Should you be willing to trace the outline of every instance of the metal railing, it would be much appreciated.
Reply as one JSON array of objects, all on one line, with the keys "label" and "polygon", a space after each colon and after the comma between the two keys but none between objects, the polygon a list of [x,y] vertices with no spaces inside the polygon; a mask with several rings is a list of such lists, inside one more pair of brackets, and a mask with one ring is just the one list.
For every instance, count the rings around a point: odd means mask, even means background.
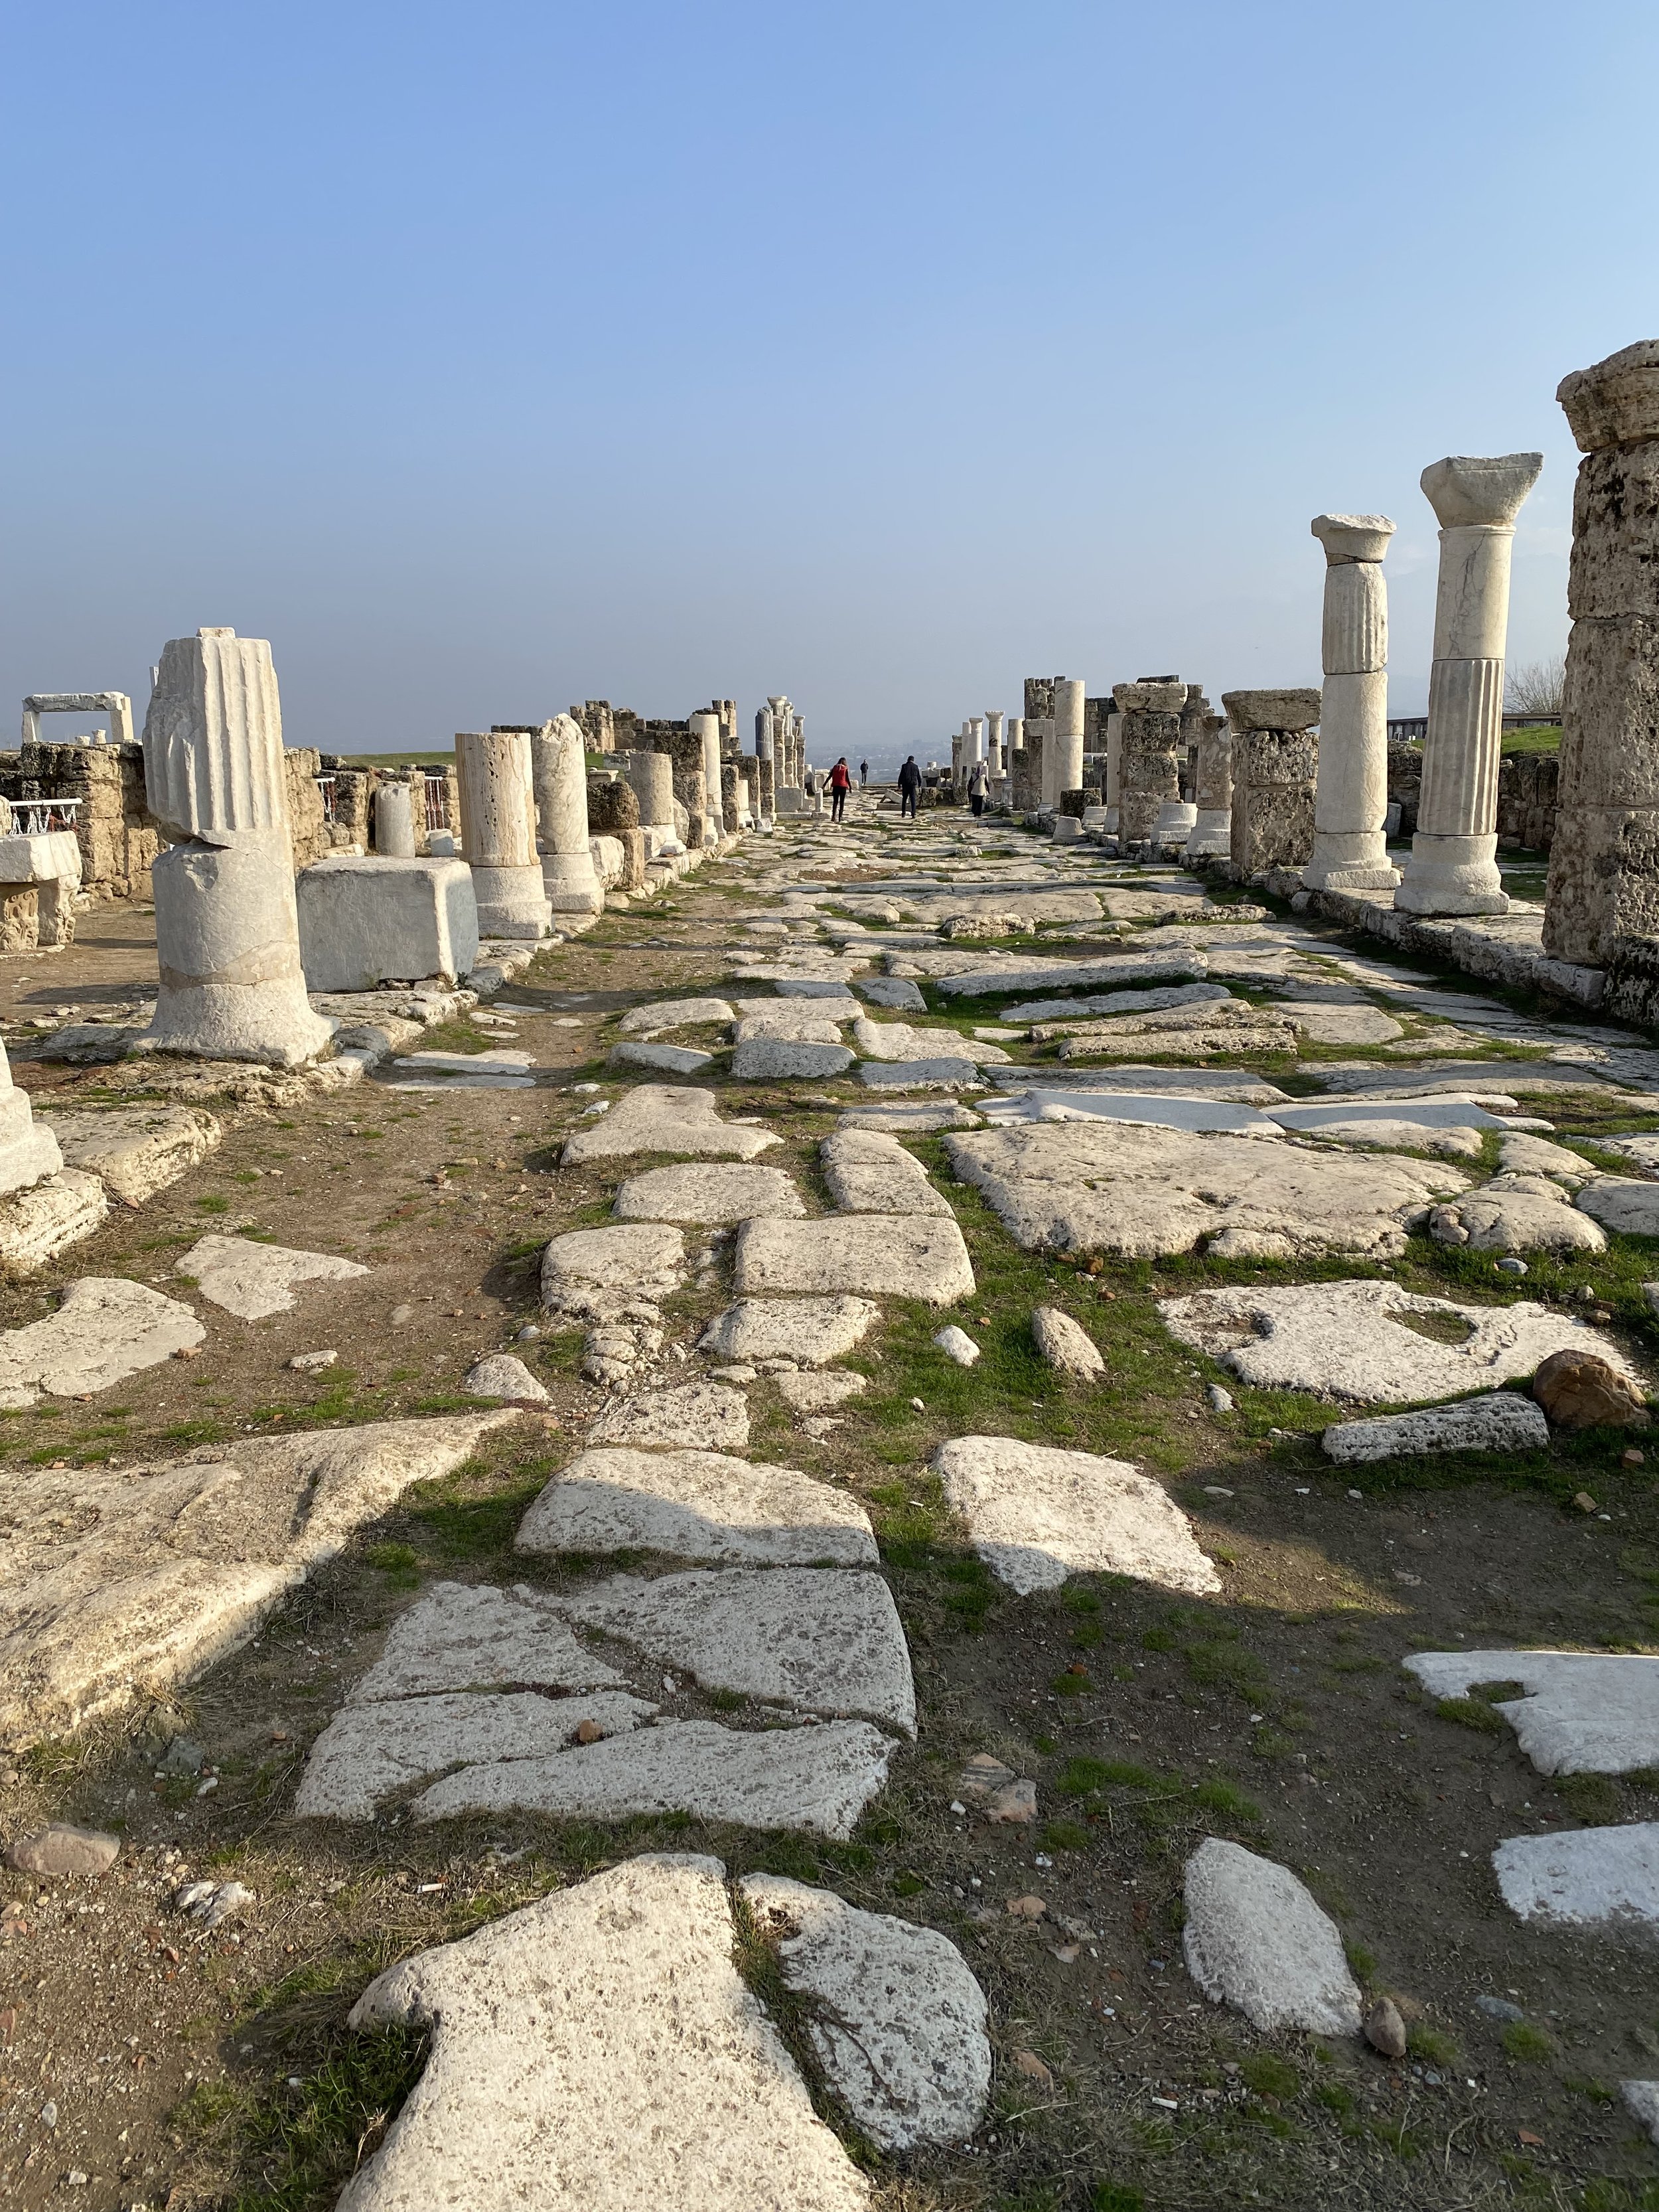
[{"label": "metal railing", "polygon": [[422,777],[424,797],[424,826],[427,832],[449,830],[447,776],[441,773],[435,775],[427,773]]},{"label": "metal railing", "polygon": [[44,835],[58,830],[75,830],[81,803],[78,799],[24,799],[11,801],[14,833],[32,836]]},{"label": "metal railing", "polygon": [[321,798],[324,820],[326,824],[332,824],[336,820],[336,777],[331,775],[313,777]]}]

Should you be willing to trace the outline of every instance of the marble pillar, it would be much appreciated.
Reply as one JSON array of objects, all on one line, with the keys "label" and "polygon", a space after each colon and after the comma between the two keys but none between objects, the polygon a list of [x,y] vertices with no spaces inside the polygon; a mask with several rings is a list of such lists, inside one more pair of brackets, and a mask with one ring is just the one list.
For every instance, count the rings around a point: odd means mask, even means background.
[{"label": "marble pillar", "polygon": [[148,804],[170,842],[153,868],[160,988],[144,1047],[202,1056],[291,1066],[313,1057],[328,1043],[333,1027],[309,1007],[301,964],[277,686],[267,641],[238,638],[232,629],[206,629],[163,647],[143,735]]},{"label": "marble pillar", "polygon": [[592,863],[588,817],[585,737],[580,726],[568,714],[561,714],[531,736],[532,775],[544,891],[552,914],[600,914],[604,908],[604,890]]},{"label": "marble pillar", "polygon": [[702,739],[705,801],[703,843],[707,845],[717,844],[725,832],[720,753],[721,720],[717,710],[703,710],[690,716],[690,730]]},{"label": "marble pillar", "polygon": [[1556,394],[1583,454],[1575,489],[1567,604],[1572,622],[1567,648],[1556,834],[1550,850],[1543,941],[1547,953],[1579,965],[1605,966],[1621,959],[1650,966],[1654,948],[1632,942],[1659,939],[1659,341],[1645,341],[1565,378]]},{"label": "marble pillar", "polygon": [[1053,803],[1058,809],[1067,793],[1082,791],[1084,781],[1085,700],[1085,686],[1083,681],[1061,678],[1054,680],[1054,763]]},{"label": "marble pillar", "polygon": [[538,939],[547,934],[552,920],[536,841],[536,802],[530,733],[525,730],[458,732],[455,738],[463,854],[472,870],[481,938]]},{"label": "marble pillar", "polygon": [[1196,817],[1185,845],[1188,859],[1231,855],[1231,818],[1232,799],[1231,738],[1227,715],[1205,713],[1199,734],[1195,792]]},{"label": "marble pillar", "polygon": [[1223,695],[1222,702],[1231,726],[1231,860],[1246,878],[1268,867],[1302,868],[1313,843],[1320,740],[1312,732],[1322,714],[1322,692],[1301,688],[1247,690]]},{"label": "marble pillar", "polygon": [[1308,888],[1348,890],[1394,890],[1401,878],[1387,857],[1383,825],[1387,811],[1387,592],[1382,563],[1395,526],[1384,515],[1321,514],[1310,526],[1324,547],[1327,562],[1322,641],[1322,687],[1314,842],[1304,872]]},{"label": "marble pillar", "polygon": [[617,763],[634,792],[638,804],[640,823],[650,858],[669,847],[677,852],[683,849],[675,817],[673,763],[669,756],[652,750],[630,750],[616,755]]},{"label": "marble pillar", "polygon": [[1419,481],[1442,525],[1433,653],[1417,825],[1411,855],[1395,898],[1395,908],[1427,915],[1503,914],[1510,910],[1496,860],[1496,827],[1510,563],[1515,517],[1542,468],[1541,453],[1491,458],[1449,457],[1425,468]]},{"label": "marble pillar", "polygon": [[987,734],[988,773],[994,784],[1005,773],[1004,755],[1004,735],[1005,716],[1001,711],[988,710],[985,719]]},{"label": "marble pillar", "polygon": [[969,739],[967,756],[969,767],[985,758],[985,725],[983,717],[970,717],[967,726]]},{"label": "marble pillar", "polygon": [[382,781],[375,790],[374,802],[374,842],[375,853],[384,857],[415,858],[417,841],[414,813],[414,793],[410,781]]},{"label": "marble pillar", "polygon": [[9,1194],[35,1183],[62,1169],[63,1162],[58,1140],[48,1127],[34,1124],[29,1093],[15,1087],[3,1046],[0,1046],[0,1194]]},{"label": "marble pillar", "polygon": [[1119,836],[1124,846],[1144,844],[1152,840],[1165,806],[1181,804],[1176,755],[1180,730],[1179,716],[1188,688],[1176,678],[1164,678],[1114,685],[1113,693],[1121,723],[1121,759],[1119,799]]}]

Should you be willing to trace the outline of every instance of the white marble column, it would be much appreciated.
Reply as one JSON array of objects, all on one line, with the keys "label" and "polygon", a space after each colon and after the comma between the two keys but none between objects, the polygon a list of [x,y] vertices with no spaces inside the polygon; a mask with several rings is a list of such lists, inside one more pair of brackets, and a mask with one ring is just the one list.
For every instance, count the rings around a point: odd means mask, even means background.
[{"label": "white marble column", "polygon": [[985,719],[987,732],[988,772],[994,781],[1000,778],[1004,773],[1005,715],[1000,710],[988,710]]},{"label": "white marble column", "polygon": [[413,808],[413,793],[410,783],[405,780],[381,781],[375,790],[374,802],[374,842],[375,853],[385,857],[414,858],[416,852],[416,836]]},{"label": "white marble column", "polygon": [[967,726],[969,739],[967,756],[969,767],[985,757],[985,732],[984,717],[970,717]]},{"label": "white marble column", "polygon": [[463,854],[472,872],[481,938],[538,939],[548,933],[552,921],[536,839],[536,799],[532,774],[531,736],[526,731],[494,731],[457,733],[455,740]]},{"label": "white marble column", "polygon": [[690,732],[702,737],[705,793],[705,845],[718,844],[726,828],[723,819],[720,752],[720,716],[716,710],[702,710],[690,716]]},{"label": "white marble column", "polygon": [[1187,857],[1225,856],[1231,854],[1231,739],[1227,716],[1205,713],[1199,736],[1196,777],[1196,819],[1186,842]]},{"label": "white marble column", "polygon": [[1418,820],[1412,852],[1395,899],[1395,908],[1429,915],[1503,914],[1510,909],[1496,860],[1496,828],[1510,564],[1515,517],[1542,469],[1541,453],[1491,458],[1449,457],[1425,469],[1420,482],[1441,525],[1434,647]]},{"label": "white marble column", "polygon": [[63,1162],[58,1140],[47,1126],[33,1123],[30,1094],[15,1087],[3,1046],[0,1045],[0,1193],[9,1193],[33,1184],[61,1170]]},{"label": "white marble column", "polygon": [[1314,519],[1310,530],[1324,546],[1327,562],[1322,643],[1322,690],[1313,848],[1303,873],[1307,888],[1346,890],[1393,890],[1401,879],[1387,857],[1383,827],[1387,811],[1387,593],[1382,563],[1395,526],[1384,515],[1322,514]]},{"label": "white marble column", "polygon": [[1084,680],[1057,678],[1054,689],[1055,735],[1053,803],[1057,808],[1065,793],[1083,788],[1085,702]]},{"label": "white marble column", "polygon": [[600,914],[604,908],[604,890],[593,866],[588,823],[585,737],[580,726],[568,714],[561,714],[530,738],[544,887],[553,914]]},{"label": "white marble column", "polygon": [[308,1006],[301,963],[277,686],[267,641],[240,638],[229,629],[207,629],[163,646],[143,737],[148,805],[171,841],[153,868],[160,988],[146,1047],[202,1056],[291,1066],[315,1056],[328,1042],[333,1027]]}]

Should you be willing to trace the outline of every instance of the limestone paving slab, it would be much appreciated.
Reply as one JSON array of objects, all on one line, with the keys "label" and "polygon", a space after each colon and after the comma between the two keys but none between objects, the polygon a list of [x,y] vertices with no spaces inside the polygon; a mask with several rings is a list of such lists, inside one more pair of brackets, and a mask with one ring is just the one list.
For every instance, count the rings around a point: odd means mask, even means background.
[{"label": "limestone paving slab", "polygon": [[605,1116],[574,1132],[567,1139],[561,1155],[562,1164],[571,1165],[637,1153],[661,1152],[671,1156],[750,1159],[780,1140],[773,1132],[720,1121],[714,1091],[688,1086],[641,1084],[624,1092]]},{"label": "limestone paving slab", "polygon": [[[1475,1250],[1510,1254],[1538,1249],[1568,1255],[1579,1251],[1596,1253],[1606,1249],[1606,1237],[1599,1225],[1570,1203],[1559,1184],[1541,1176],[1504,1173],[1450,1205],[1435,1208],[1429,1224],[1435,1241]],[[1603,1189],[1606,1182],[1598,1182],[1591,1190]]]},{"label": "limestone paving slab", "polygon": [[737,1045],[732,1055],[731,1072],[735,1078],[746,1080],[797,1079],[829,1079],[842,1073],[854,1064],[854,1053],[838,1043],[820,1043],[761,1037],[746,1039]]},{"label": "limestone paving slab", "polygon": [[1573,1188],[1595,1180],[1602,1173],[1579,1154],[1540,1137],[1524,1133],[1505,1136],[1500,1146],[1500,1165],[1507,1172],[1548,1176]]},{"label": "limestone paving slab", "polygon": [[[678,1449],[659,1451],[589,1446],[550,1481],[526,1512],[515,1540],[517,1549],[530,1553],[654,1551],[684,1559],[778,1566],[831,1564],[848,1567],[874,1566],[878,1555],[866,1513],[850,1494],[793,1470],[707,1451]],[[806,1383],[821,1378],[796,1375],[780,1381]]]},{"label": "limestone paving slab", "polygon": [[1331,1143],[1353,1149],[1395,1152],[1421,1151],[1437,1158],[1480,1160],[1484,1147],[1480,1131],[1461,1127],[1428,1127],[1412,1121],[1379,1120],[1334,1120],[1320,1124],[1302,1133],[1304,1142]]},{"label": "limestone paving slab", "polygon": [[865,1088],[880,1091],[898,1091],[924,1090],[956,1090],[981,1087],[983,1079],[977,1062],[964,1056],[953,1056],[884,1062],[866,1060],[859,1063],[857,1079]]},{"label": "limestone paving slab", "polygon": [[[955,1218],[862,1214],[825,1218],[801,1223],[747,1222],[737,1234],[734,1286],[741,1297],[764,1297],[781,1292],[896,1295],[944,1307],[971,1294],[975,1283],[965,1243]],[[724,1346],[728,1358],[754,1357]]]},{"label": "limestone paving slab", "polygon": [[732,1007],[724,1000],[711,997],[695,997],[655,1002],[630,1009],[621,1016],[617,1027],[625,1036],[651,1037],[671,1029],[708,1024],[728,1024],[736,1018]]},{"label": "limestone paving slab", "polygon": [[66,1166],[98,1176],[117,1197],[130,1205],[139,1205],[173,1182],[218,1146],[222,1133],[220,1123],[210,1113],[183,1106],[157,1105],[109,1108],[97,1110],[41,1106],[35,1118],[56,1137]]},{"label": "limestone paving slab", "polygon": [[607,1056],[607,1066],[626,1072],[636,1068],[659,1073],[689,1075],[698,1073],[712,1064],[713,1055],[706,1051],[652,1042],[623,1041],[613,1047]]},{"label": "limestone paving slab", "polygon": [[895,1134],[931,1134],[945,1128],[968,1128],[981,1126],[981,1114],[958,1103],[933,1103],[895,1102],[882,1104],[861,1105],[850,1108],[840,1115],[837,1125],[839,1129],[865,1129]]},{"label": "limestone paving slab", "polygon": [[[1477,1306],[1426,1297],[1386,1281],[1338,1281],[1280,1287],[1217,1289],[1159,1302],[1160,1316],[1176,1339],[1223,1364],[1252,1387],[1374,1403],[1411,1404],[1462,1395],[1530,1376],[1543,1359],[1559,1350],[1595,1351],[1633,1380],[1640,1379],[1614,1344],[1583,1324],[1528,1300],[1502,1306]],[[1411,1315],[1440,1324],[1462,1322],[1470,1332],[1462,1342],[1443,1343],[1407,1325]]]},{"label": "limestone paving slab", "polygon": [[1115,1572],[1192,1595],[1211,1594],[1222,1587],[1217,1570],[1198,1545],[1186,1516],[1158,1482],[1121,1461],[1003,1437],[973,1436],[949,1440],[939,1447],[932,1462],[951,1505],[966,1522],[974,1547],[997,1577],[1022,1595],[1060,1587],[1073,1571]]},{"label": "limestone paving slab", "polygon": [[806,1366],[832,1363],[853,1350],[880,1317],[880,1308],[866,1299],[846,1296],[790,1298],[744,1297],[717,1316],[699,1340],[699,1351],[729,1362],[752,1362],[771,1358],[791,1358]]},{"label": "limestone paving slab", "polygon": [[511,1589],[444,1582],[426,1591],[392,1624],[379,1658],[351,1692],[350,1703],[369,1704],[453,1691],[524,1686],[572,1690],[622,1686],[623,1674],[577,1638],[548,1598],[521,1584]]},{"label": "limestone paving slab", "polygon": [[591,1425],[587,1434],[593,1443],[673,1449],[678,1445],[707,1451],[742,1450],[748,1443],[750,1426],[747,1401],[740,1390],[707,1378],[611,1399]]},{"label": "limestone paving slab", "polygon": [[1208,964],[1202,953],[1176,951],[1167,953],[1140,954],[1129,952],[1105,959],[1036,962],[1011,959],[992,965],[982,954],[975,961],[969,955],[964,972],[936,973],[939,989],[946,994],[975,997],[1115,988],[1132,982],[1204,980]]},{"label": "limestone paving slab", "polygon": [[1492,1858],[1504,1901],[1522,1920],[1551,1925],[1610,1925],[1650,1935],[1659,1920],[1659,1823],[1634,1823],[1509,1838],[1497,1845]]},{"label": "limestone paving slab", "polygon": [[915,1698],[908,1648],[888,1585],[877,1575],[837,1568],[691,1570],[648,1581],[624,1575],[563,1595],[560,1608],[566,1617],[605,1629],[702,1684],[793,1706],[798,1711],[876,1717],[912,1736],[915,1731]]},{"label": "limestone paving slab", "polygon": [[463,1942],[416,1954],[374,1981],[349,2016],[357,2031],[398,2024],[431,2031],[426,2066],[381,2144],[346,2186],[339,2212],[426,2212],[486,2202],[549,2212],[662,2212],[687,2203],[690,2176],[700,2212],[868,2212],[869,2185],[813,2109],[804,2082],[759,2002],[738,1976],[722,1864],[707,1857],[653,1856],[635,1858],[498,1921]]},{"label": "limestone paving slab", "polygon": [[799,1413],[817,1413],[826,1412],[868,1389],[868,1379],[860,1374],[837,1368],[791,1373],[783,1371],[775,1376],[775,1386],[786,1402]]},{"label": "limestone paving slab", "polygon": [[981,1118],[994,1127],[1028,1121],[1097,1120],[1140,1122],[1189,1132],[1224,1132],[1272,1138],[1280,1134],[1276,1124],[1249,1108],[1218,1099],[1111,1091],[1040,1090],[1032,1088],[1007,1099],[980,1102]]},{"label": "limestone paving slab", "polygon": [[70,1284],[57,1311],[32,1324],[0,1334],[0,1409],[26,1410],[38,1404],[41,1396],[80,1397],[94,1394],[201,1342],[207,1332],[191,1310],[149,1286],[123,1278],[86,1278]]},{"label": "limestone paving slab", "polygon": [[860,1016],[852,1025],[854,1047],[863,1058],[881,1062],[918,1062],[939,1058],[967,1060],[976,1064],[1006,1064],[1011,1056],[997,1044],[963,1036],[959,1030],[944,1026],[925,1029],[898,1021],[878,1021]]},{"label": "limestone paving slab", "polygon": [[540,1274],[540,1298],[545,1310],[583,1318],[602,1313],[619,1300],[632,1297],[654,1300],[678,1288],[684,1275],[684,1241],[679,1228],[667,1224],[639,1224],[565,1232],[551,1240],[544,1253]]},{"label": "limestone paving slab", "polygon": [[831,1200],[840,1212],[931,1215],[953,1218],[948,1199],[933,1186],[922,1164],[890,1133],[840,1129],[820,1145],[820,1158]]},{"label": "limestone paving slab", "polygon": [[[740,1000],[736,1002],[740,1017],[735,1025],[732,1042],[738,1046],[760,1042],[795,1042],[833,1047],[841,1044],[837,1001],[776,1000]],[[857,1010],[850,1004],[842,1019]]]},{"label": "limestone paving slab", "polygon": [[1476,1684],[1515,1681],[1524,1693],[1494,1706],[1514,1725],[1519,1747],[1541,1773],[1621,1773],[1659,1765],[1659,1658],[1641,1655],[1507,1649],[1413,1654],[1401,1662],[1434,1697],[1463,1697]]},{"label": "limestone paving slab", "polygon": [[1147,1013],[1168,1008],[1233,1000],[1233,995],[1224,985],[1206,981],[1169,986],[1150,986],[1079,998],[1042,1000],[1005,1008],[1002,1019],[1013,1024],[1042,1024],[1122,1014]]},{"label": "limestone paving slab", "polygon": [[176,1263],[174,1273],[192,1279],[201,1296],[243,1320],[258,1320],[294,1310],[296,1289],[308,1283],[341,1281],[363,1277],[370,1272],[366,1266],[341,1257],[210,1234],[199,1239]]},{"label": "limestone paving slab", "polygon": [[732,1223],[761,1215],[786,1218],[803,1218],[807,1209],[792,1177],[781,1169],[732,1163],[695,1163],[648,1170],[625,1181],[617,1190],[612,1209],[619,1218],[717,1224]]},{"label": "limestone paving slab", "polygon": [[1211,1837],[1187,1861],[1183,1954],[1188,1972],[1205,1996],[1239,2010],[1261,2032],[1295,2028],[1315,2034],[1358,2036],[1361,2029],[1361,1996],[1346,1961],[1340,1930],[1291,1871],[1230,1841]]},{"label": "limestone paving slab", "polygon": [[1628,1235],[1659,1236],[1659,1182],[1598,1176],[1579,1192],[1573,1204],[1608,1230]]},{"label": "limestone paving slab", "polygon": [[1328,1456],[1341,1464],[1366,1463],[1422,1453],[1547,1449],[1549,1440],[1548,1424],[1540,1406],[1517,1393],[1499,1390],[1453,1404],[1419,1412],[1334,1425],[1324,1430],[1321,1443]]},{"label": "limestone paving slab", "polygon": [[823,2070],[862,2131],[890,2152],[965,2140],[977,2129],[992,2079],[987,2003],[982,1990],[954,1944],[935,1930],[852,1906],[833,1893],[779,1876],[758,1874],[744,1877],[739,1887],[752,1914],[775,1946],[786,1985],[806,2002],[806,2028]]},{"label": "limestone paving slab", "polygon": [[860,998],[870,1004],[900,1012],[925,1012],[927,1004],[924,995],[915,982],[907,978],[893,976],[860,978],[854,986]]},{"label": "limestone paving slab", "polygon": [[1659,1175],[1659,1132],[1646,1132],[1629,1135],[1600,1138],[1596,1140],[1601,1148],[1625,1155],[1647,1173]]}]

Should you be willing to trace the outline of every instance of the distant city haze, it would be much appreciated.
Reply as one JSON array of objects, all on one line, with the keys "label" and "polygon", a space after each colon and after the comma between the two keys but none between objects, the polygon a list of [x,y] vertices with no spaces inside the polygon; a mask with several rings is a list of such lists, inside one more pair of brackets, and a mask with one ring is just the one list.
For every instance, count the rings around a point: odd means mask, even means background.
[{"label": "distant city haze", "polygon": [[1322,509],[1391,514],[1391,711],[1425,708],[1437,549],[1419,471],[1444,453],[1545,453],[1516,541],[1510,661],[1560,653],[1575,453],[1553,394],[1561,375],[1658,330],[1659,167],[1631,115],[1659,63],[1659,14],[1646,7],[1407,2],[1382,14],[1302,4],[671,4],[290,5],[277,11],[90,3],[13,13],[9,45],[4,276],[10,304],[0,707],[33,690],[125,689],[140,720],[162,641],[212,623],[271,640],[289,742],[345,752],[448,746],[455,730],[540,719],[587,696],[677,718],[718,695],[738,698],[746,741],[769,690],[795,702],[813,762],[944,758],[963,717],[1020,707],[1025,674],[1080,676],[1092,694],[1141,674],[1174,672],[1207,689],[1318,683]]}]

